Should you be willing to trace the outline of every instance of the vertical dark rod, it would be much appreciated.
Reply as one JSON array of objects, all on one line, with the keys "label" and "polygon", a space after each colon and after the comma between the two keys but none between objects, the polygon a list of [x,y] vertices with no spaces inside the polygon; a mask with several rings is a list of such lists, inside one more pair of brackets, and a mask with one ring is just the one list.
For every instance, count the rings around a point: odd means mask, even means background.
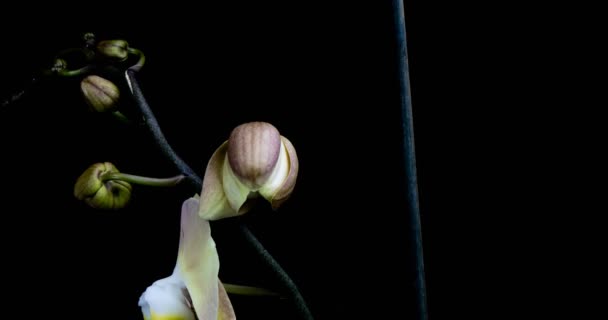
[{"label": "vertical dark rod", "polygon": [[413,122],[409,76],[409,70],[407,58],[407,54],[405,21],[403,0],[392,0],[393,8],[395,32],[397,39],[397,45],[399,76],[400,98],[402,113],[402,124],[404,145],[406,182],[407,191],[407,200],[409,208],[412,243],[415,251],[415,267],[416,277],[415,282],[417,293],[417,319],[424,320],[428,318],[427,312],[426,293],[422,241],[417,182],[415,154]]}]

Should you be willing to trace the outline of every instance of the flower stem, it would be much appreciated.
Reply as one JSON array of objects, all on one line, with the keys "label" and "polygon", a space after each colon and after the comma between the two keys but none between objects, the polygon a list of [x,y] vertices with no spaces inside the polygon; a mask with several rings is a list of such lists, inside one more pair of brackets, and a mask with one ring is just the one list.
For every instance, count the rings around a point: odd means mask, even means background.
[{"label": "flower stem", "polygon": [[92,66],[90,65],[86,65],[86,66],[73,70],[62,70],[57,72],[58,77],[59,76],[66,77],[72,77],[86,74],[92,70]]},{"label": "flower stem", "polygon": [[249,286],[238,285],[226,283],[222,283],[227,293],[239,295],[256,296],[272,296],[277,297],[281,296],[277,293],[267,289]]},{"label": "flower stem", "polygon": [[139,59],[136,64],[135,64],[127,69],[131,70],[138,71],[142,68],[145,63],[145,56],[141,50],[134,48],[128,48],[128,53],[131,54],[135,55],[139,57]]},{"label": "flower stem", "polygon": [[[126,71],[126,78],[137,106],[144,117],[145,123],[148,129],[160,150],[180,172],[188,178],[193,188],[200,192],[202,188],[202,180],[175,152],[171,147],[164,136],[157,121],[142,92],[135,75],[136,70],[130,69]],[[269,252],[264,247],[251,231],[241,220],[237,220],[238,229],[252,248],[256,251],[258,255],[274,273],[286,291],[287,291],[299,314],[301,319],[311,320],[314,319],[306,303],[297,286],[285,271]]]},{"label": "flower stem", "polygon": [[162,153],[178,171],[185,175],[194,186],[198,188],[202,185],[202,181],[186,163],[177,155],[168,142],[163,134],[157,121],[142,92],[138,82],[135,77],[135,70],[127,70],[126,73],[127,81],[134,99],[144,119],[146,127]]},{"label": "flower stem", "polygon": [[118,172],[107,172],[100,177],[102,181],[115,180],[119,180],[134,184],[149,186],[160,187],[170,187],[175,186],[181,182],[185,177],[184,175],[179,175],[174,177],[168,178],[153,178],[141,176],[134,175]]},{"label": "flower stem", "polygon": [[31,78],[31,80],[24,87],[23,89],[20,89],[12,94],[7,98],[2,100],[0,103],[0,108],[2,108],[6,107],[22,98],[30,89],[40,81],[41,77],[37,76],[35,76]]},{"label": "flower stem", "polygon": [[128,117],[124,115],[124,114],[119,111],[114,111],[113,113],[112,111],[112,116],[116,118],[119,121],[125,124],[130,124],[131,122],[128,118]]},{"label": "flower stem", "polygon": [[302,319],[312,320],[313,317],[304,299],[296,285],[286,272],[265,248],[257,238],[247,226],[241,222],[238,226],[241,233],[246,239],[249,244],[253,247],[263,261],[274,271],[277,278],[288,292],[290,293],[292,301],[296,308]]},{"label": "flower stem", "polygon": [[[94,56],[94,53],[90,49],[84,48],[69,48],[60,52],[56,55],[56,59],[60,58],[69,54],[79,53],[84,56],[87,63],[90,63]],[[88,64],[78,69],[70,70],[67,69],[59,70],[55,73],[59,76],[66,77],[72,77],[76,76],[83,75],[91,71],[93,68],[91,64]]]}]

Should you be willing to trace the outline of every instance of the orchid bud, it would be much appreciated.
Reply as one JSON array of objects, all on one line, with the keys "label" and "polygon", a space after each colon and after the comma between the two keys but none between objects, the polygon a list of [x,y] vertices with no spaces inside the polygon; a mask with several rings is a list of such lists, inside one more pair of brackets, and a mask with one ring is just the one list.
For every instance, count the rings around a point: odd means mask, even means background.
[{"label": "orchid bud", "polygon": [[83,35],[83,39],[87,48],[93,47],[95,43],[95,36],[93,33],[89,32]]},{"label": "orchid bud", "polygon": [[99,209],[119,209],[125,207],[129,202],[131,194],[131,185],[126,182],[118,180],[113,180],[103,181],[103,175],[108,173],[119,172],[112,163],[106,162],[104,163],[97,163],[89,167],[78,179],[74,188],[74,195],[77,199],[85,201],[90,206]]},{"label": "orchid bud", "polygon": [[52,68],[51,66],[51,71],[55,72],[59,72],[66,69],[67,67],[67,63],[64,59],[56,58],[54,61]]},{"label": "orchid bud", "polygon": [[281,140],[280,135],[277,129],[269,123],[261,122],[254,122],[241,125],[235,128],[230,135],[228,142],[228,157],[229,165],[233,172],[239,180],[249,188],[253,190],[259,189],[268,179],[276,166],[279,157],[281,146]]},{"label": "orchid bud", "polygon": [[120,97],[120,92],[116,85],[115,85],[110,81],[95,75],[90,75],[81,81],[81,91],[84,96],[87,103],[91,108],[98,112],[114,111],[116,109],[117,103]]},{"label": "orchid bud", "polygon": [[288,139],[280,135],[277,129],[269,123],[261,122],[253,122],[240,125],[233,130],[228,140],[218,148],[208,163],[203,183],[199,213],[203,219],[214,220],[243,214],[251,208],[251,199],[260,195],[270,202],[274,210],[278,208],[291,194],[295,186],[299,165],[295,149]]},{"label": "orchid bud", "polygon": [[123,40],[106,40],[100,41],[97,45],[97,51],[102,55],[112,60],[119,61],[125,61],[128,57],[128,49],[129,47],[127,41]]}]

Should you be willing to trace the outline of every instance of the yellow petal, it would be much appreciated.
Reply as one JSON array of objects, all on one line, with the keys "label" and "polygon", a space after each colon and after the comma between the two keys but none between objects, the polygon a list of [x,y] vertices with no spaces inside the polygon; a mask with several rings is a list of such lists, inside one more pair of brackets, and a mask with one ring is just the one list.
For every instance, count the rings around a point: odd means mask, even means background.
[{"label": "yellow petal", "polygon": [[144,320],[186,320],[191,319],[180,315],[162,315],[152,312],[150,317],[148,318],[144,317]]},{"label": "yellow petal", "polygon": [[218,301],[218,284],[219,260],[215,244],[211,236],[210,224],[207,220],[203,219],[198,216],[199,201],[193,197],[184,202],[182,206],[181,223],[181,231],[178,255],[177,270],[182,278],[189,293],[194,309],[199,320],[208,320],[217,319],[219,302]]},{"label": "yellow petal", "polygon": [[226,158],[227,142],[224,142],[214,153],[208,163],[203,181],[202,191],[200,197],[200,205],[198,209],[198,215],[202,218],[208,220],[217,220],[229,216],[236,215],[235,211],[230,205],[224,191],[222,179],[223,164]]}]

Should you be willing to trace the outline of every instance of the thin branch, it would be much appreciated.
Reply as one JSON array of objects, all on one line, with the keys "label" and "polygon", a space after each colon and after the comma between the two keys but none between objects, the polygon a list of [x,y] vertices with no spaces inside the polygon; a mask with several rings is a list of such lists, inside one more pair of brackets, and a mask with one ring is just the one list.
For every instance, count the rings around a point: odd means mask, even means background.
[{"label": "thin branch", "polygon": [[2,100],[0,104],[0,110],[1,110],[10,105],[18,101],[32,89],[42,78],[38,76],[33,76],[30,80],[23,88],[18,90],[14,92],[7,98]]},{"label": "thin branch", "polygon": [[194,185],[202,187],[202,180],[191,168],[188,164],[179,157],[167,141],[156,119],[143,94],[138,82],[135,77],[135,70],[127,70],[126,75],[128,83],[135,101],[145,121],[146,127],[156,143],[158,147],[163,154],[179,172],[185,175]]},{"label": "thin branch", "polygon": [[296,285],[287,273],[263,246],[257,238],[247,226],[241,222],[238,225],[240,231],[247,241],[253,248],[260,258],[273,270],[275,275],[287,292],[289,292],[292,301],[302,319],[310,320],[314,319],[304,299]]}]

